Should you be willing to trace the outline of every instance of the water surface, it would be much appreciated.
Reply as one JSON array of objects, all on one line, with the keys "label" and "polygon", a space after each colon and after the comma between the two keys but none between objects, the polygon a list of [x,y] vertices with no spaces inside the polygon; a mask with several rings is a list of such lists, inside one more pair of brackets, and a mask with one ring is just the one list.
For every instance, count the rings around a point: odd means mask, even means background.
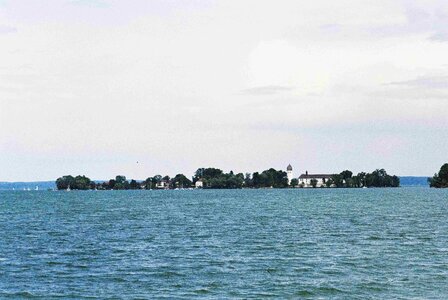
[{"label": "water surface", "polygon": [[226,298],[383,299],[387,298],[448,299],[448,191],[425,188],[399,188],[395,189],[340,189],[141,191],[30,192],[20,191],[0,192],[0,298],[83,299]]}]

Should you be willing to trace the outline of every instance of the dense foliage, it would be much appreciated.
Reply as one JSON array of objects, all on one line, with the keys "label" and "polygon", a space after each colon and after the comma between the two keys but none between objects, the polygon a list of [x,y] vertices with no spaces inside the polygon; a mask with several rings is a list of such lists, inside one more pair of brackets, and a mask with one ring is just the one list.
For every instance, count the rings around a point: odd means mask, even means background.
[{"label": "dense foliage", "polygon": [[287,173],[281,170],[276,170],[272,168],[266,170],[259,174],[258,172],[253,173],[252,179],[249,183],[248,187],[259,188],[284,188],[288,187],[288,182]]},{"label": "dense foliage", "polygon": [[79,176],[74,177],[70,175],[66,175],[66,176],[61,177],[56,180],[56,185],[59,190],[64,189],[85,190],[91,189],[95,187],[95,183],[85,176],[77,175]]},{"label": "dense foliage", "polygon": [[242,188],[245,181],[244,182],[245,177],[242,173],[234,174],[232,170],[228,173],[224,173],[222,170],[214,168],[199,168],[195,173],[193,180],[194,184],[199,180],[203,181],[203,188],[224,189],[233,189]]},{"label": "dense foliage", "polygon": [[400,187],[400,180],[398,176],[394,176],[388,175],[384,169],[378,169],[370,173],[361,172],[354,176],[352,172],[348,170],[343,171],[339,174],[334,174],[331,179],[326,182],[326,187],[334,186],[340,188],[344,187],[347,188],[375,187]]},{"label": "dense foliage", "polygon": [[431,178],[428,178],[428,181],[430,185],[430,187],[441,188],[448,188],[448,163],[446,163],[440,168],[439,173],[433,174],[435,175]]}]

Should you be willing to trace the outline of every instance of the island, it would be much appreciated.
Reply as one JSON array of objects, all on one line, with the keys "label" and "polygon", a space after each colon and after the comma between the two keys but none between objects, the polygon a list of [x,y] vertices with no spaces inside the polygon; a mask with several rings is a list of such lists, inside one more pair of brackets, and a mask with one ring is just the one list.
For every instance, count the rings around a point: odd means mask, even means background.
[{"label": "island", "polygon": [[384,169],[377,169],[370,173],[362,172],[355,175],[348,169],[337,174],[309,174],[308,171],[296,178],[293,175],[292,165],[288,165],[286,172],[272,168],[260,172],[248,173],[235,173],[231,171],[227,174],[220,169],[211,167],[205,168],[199,168],[190,179],[183,174],[178,174],[172,178],[169,176],[156,175],[149,177],[145,180],[127,180],[126,176],[119,175],[112,179],[105,181],[94,181],[84,175],[73,176],[71,175],[62,176],[56,180],[56,186],[58,190],[136,190],[143,189],[147,190],[160,189],[233,189],[252,188],[256,189],[265,188],[360,188],[383,187],[400,187],[400,177],[388,175]]}]

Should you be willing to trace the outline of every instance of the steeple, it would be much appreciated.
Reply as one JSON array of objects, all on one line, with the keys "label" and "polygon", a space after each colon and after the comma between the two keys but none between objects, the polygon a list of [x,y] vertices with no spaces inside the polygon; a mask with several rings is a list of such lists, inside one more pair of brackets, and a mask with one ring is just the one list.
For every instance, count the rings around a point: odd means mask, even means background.
[{"label": "steeple", "polygon": [[292,166],[289,164],[287,167],[287,171],[288,185],[290,184],[292,179],[293,179],[293,174],[292,170],[293,170]]}]

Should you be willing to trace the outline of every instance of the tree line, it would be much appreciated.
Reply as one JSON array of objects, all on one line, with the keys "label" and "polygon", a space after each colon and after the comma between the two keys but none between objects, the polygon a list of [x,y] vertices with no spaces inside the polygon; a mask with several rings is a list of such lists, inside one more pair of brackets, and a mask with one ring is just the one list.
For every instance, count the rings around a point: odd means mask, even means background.
[{"label": "tree line", "polygon": [[261,173],[255,172],[253,175],[249,173],[244,174],[240,172],[236,174],[232,171],[225,173],[220,169],[214,168],[199,168],[195,173],[191,180],[183,174],[178,174],[174,177],[157,175],[149,177],[145,180],[141,181],[134,180],[128,181],[125,176],[119,175],[112,179],[102,182],[94,182],[87,177],[79,175],[75,177],[68,175],[60,177],[56,181],[56,186],[58,190],[87,190],[91,189],[102,190],[107,190],[166,189],[190,188],[195,186],[198,181],[202,182],[201,188],[220,189],[239,189],[244,187],[257,188],[269,187],[282,188],[288,187],[288,181],[286,172],[273,169],[266,170]]},{"label": "tree line", "polygon": [[[246,173],[235,173],[232,171],[226,174],[223,170],[216,168],[199,168],[190,179],[183,174],[178,174],[174,177],[157,175],[150,177],[143,181],[131,180],[127,180],[126,176],[119,175],[114,178],[107,181],[96,182],[83,175],[79,175],[75,177],[70,175],[62,176],[56,180],[56,186],[58,190],[133,190],[144,189],[148,190],[157,189],[177,189],[197,187],[209,189],[230,189],[253,188],[277,188],[304,187],[299,184],[299,180],[295,178],[288,182],[287,172],[271,168],[262,172]],[[325,182],[325,186],[320,187],[352,188],[371,187],[398,187],[400,183],[398,176],[391,176],[383,169],[378,169],[370,173],[361,172],[354,176],[352,172],[348,170],[333,175]],[[311,185],[317,188],[317,180],[311,180]]]},{"label": "tree line", "polygon": [[[384,169],[378,169],[370,173],[361,172],[356,175],[353,175],[352,171],[348,170],[342,171],[341,173],[332,175],[330,179],[325,182],[325,187],[348,188],[377,187],[400,187],[400,181],[399,177],[394,175],[392,176],[388,174]],[[315,181],[310,183],[314,187],[316,187],[317,182]]]}]

